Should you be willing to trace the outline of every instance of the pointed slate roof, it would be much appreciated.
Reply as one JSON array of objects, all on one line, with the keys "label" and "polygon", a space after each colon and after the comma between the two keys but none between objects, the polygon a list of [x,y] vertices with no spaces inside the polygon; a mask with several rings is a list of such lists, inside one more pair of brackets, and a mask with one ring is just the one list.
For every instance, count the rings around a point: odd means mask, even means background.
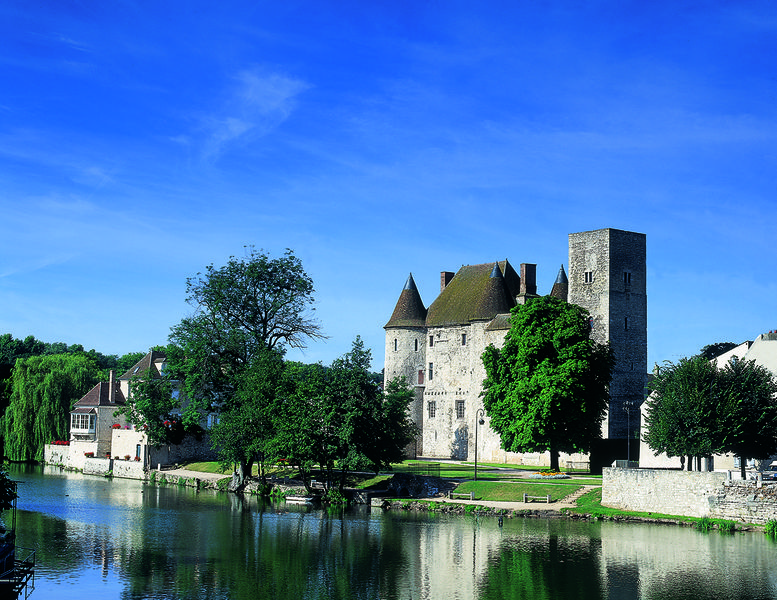
[{"label": "pointed slate roof", "polygon": [[384,326],[384,328],[400,327],[424,327],[427,315],[427,310],[424,306],[411,273],[408,278],[398,300],[393,313],[389,321]]},{"label": "pointed slate roof", "polygon": [[489,263],[462,266],[454,277],[429,308],[426,321],[426,326],[441,326],[467,324],[472,321],[493,319],[498,313],[507,313],[516,304],[507,281],[511,271],[515,281],[520,279],[506,260],[501,263]]},{"label": "pointed slate roof", "polygon": [[102,406],[116,406],[125,404],[125,398],[121,390],[118,382],[114,382],[114,403],[110,402],[110,386],[109,382],[101,382],[96,385],[79,400],[75,404],[71,412],[78,413],[85,413],[93,411],[95,407]]},{"label": "pointed slate roof", "polygon": [[143,358],[120,377],[117,379],[124,380],[128,380],[136,375],[144,373],[151,369],[157,360],[166,358],[165,352],[160,351],[149,351]]},{"label": "pointed slate roof", "polygon": [[549,295],[567,301],[568,297],[568,279],[562,263],[555,282]]}]

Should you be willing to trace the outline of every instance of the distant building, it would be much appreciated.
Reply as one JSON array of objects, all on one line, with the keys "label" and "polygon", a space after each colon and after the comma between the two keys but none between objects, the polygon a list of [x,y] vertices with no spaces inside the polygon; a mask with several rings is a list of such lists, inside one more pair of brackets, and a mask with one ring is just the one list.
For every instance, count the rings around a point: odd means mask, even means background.
[{"label": "distant building", "polygon": [[[501,450],[499,437],[488,425],[480,395],[486,374],[480,357],[487,345],[501,346],[509,326],[510,309],[537,297],[536,264],[522,263],[518,273],[508,260],[463,266],[455,273],[444,270],[440,275],[440,294],[427,309],[423,303],[412,275],[408,277],[391,317],[384,327],[386,332],[384,383],[403,375],[415,388],[415,399],[410,413],[421,432],[411,451],[420,456],[469,460],[474,459],[475,427],[478,427],[478,459],[482,461],[520,463],[536,465],[549,464],[549,454],[516,454]],[[569,277],[562,264],[550,294],[586,308],[590,313],[594,339],[612,344],[616,358],[608,417],[603,427],[603,438],[620,439],[638,428],[638,408],[644,398],[647,365],[646,239],[644,234],[611,229],[569,234]],[[585,456],[575,455],[570,460],[586,460]],[[485,425],[478,425],[481,415],[485,420]],[[629,414],[623,407],[635,407]]]}]

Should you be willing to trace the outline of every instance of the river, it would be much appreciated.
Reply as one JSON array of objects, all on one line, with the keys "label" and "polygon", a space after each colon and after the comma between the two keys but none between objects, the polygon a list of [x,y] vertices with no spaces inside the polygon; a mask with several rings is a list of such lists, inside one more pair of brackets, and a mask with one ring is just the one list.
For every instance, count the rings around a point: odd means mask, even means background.
[{"label": "river", "polygon": [[266,503],[261,500],[174,486],[152,486],[136,481],[85,476],[48,467],[11,467],[11,476],[19,482],[17,534],[19,546],[37,548],[36,588],[31,598],[65,600],[72,598],[134,599],[393,599],[400,600],[547,599],[777,599],[777,544],[759,533],[704,533],[681,527],[569,521],[564,519],[506,519],[500,528],[497,518],[413,513],[359,507],[342,512]]}]

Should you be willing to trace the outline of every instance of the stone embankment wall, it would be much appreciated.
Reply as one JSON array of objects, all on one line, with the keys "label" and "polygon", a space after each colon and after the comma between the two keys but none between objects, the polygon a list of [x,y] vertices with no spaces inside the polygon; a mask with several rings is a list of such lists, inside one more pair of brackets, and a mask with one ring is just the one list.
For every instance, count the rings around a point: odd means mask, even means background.
[{"label": "stone embankment wall", "polygon": [[675,470],[661,470],[605,468],[603,472],[602,505],[625,510],[683,516],[719,518],[761,524],[777,517],[777,484],[746,481],[732,481],[726,472],[691,472]]}]

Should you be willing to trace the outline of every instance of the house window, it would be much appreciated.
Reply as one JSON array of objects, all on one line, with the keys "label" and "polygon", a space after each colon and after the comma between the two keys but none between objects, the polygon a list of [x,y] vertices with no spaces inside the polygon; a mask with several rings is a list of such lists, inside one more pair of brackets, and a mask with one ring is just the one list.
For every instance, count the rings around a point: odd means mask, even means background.
[{"label": "house window", "polygon": [[594,321],[593,317],[589,317],[588,321],[589,329],[593,330],[594,326]]},{"label": "house window", "polygon": [[457,400],[456,403],[456,416],[459,420],[464,418],[465,409],[465,405],[464,400]]},{"label": "house window", "polygon": [[462,346],[466,346],[467,340],[467,335],[466,333],[462,333],[461,336],[461,344]]},{"label": "house window", "polygon": [[415,339],[414,349],[417,353],[418,349],[418,339]]},{"label": "house window", "polygon": [[424,372],[421,368],[421,370],[418,370],[418,385],[423,385],[424,383]]},{"label": "house window", "polygon": [[435,336],[431,335],[429,337],[429,345],[431,348],[434,344],[434,337]]},{"label": "house window", "polygon": [[624,279],[624,285],[627,286],[631,284],[631,272],[627,271],[624,271],[623,275]]},{"label": "house window", "polygon": [[429,375],[429,380],[432,381],[433,377],[433,363],[430,362],[429,365],[428,373]]},{"label": "house window", "polygon": [[71,414],[71,430],[86,431],[94,432],[95,428],[95,415],[83,414]]},{"label": "house window", "polygon": [[394,351],[396,352],[398,348],[398,341],[395,337],[394,342]]},{"label": "house window", "polygon": [[593,271],[586,271],[584,274],[584,281],[586,284],[593,283]]},{"label": "house window", "polygon": [[428,417],[433,419],[436,415],[436,402],[434,401],[429,401],[427,404],[428,413]]}]

